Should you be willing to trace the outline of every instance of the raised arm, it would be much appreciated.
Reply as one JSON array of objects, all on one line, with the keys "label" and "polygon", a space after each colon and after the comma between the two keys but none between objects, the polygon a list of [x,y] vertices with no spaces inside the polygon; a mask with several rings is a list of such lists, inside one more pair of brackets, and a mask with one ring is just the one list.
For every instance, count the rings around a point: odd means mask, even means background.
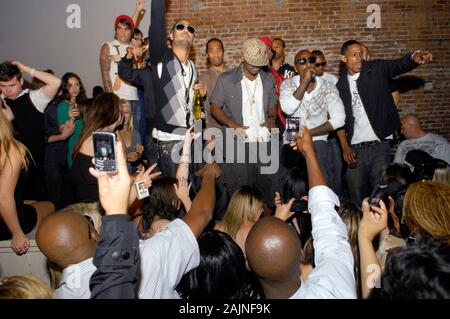
[{"label": "raised arm", "polygon": [[199,191],[194,199],[190,210],[183,219],[184,221],[190,228],[196,238],[200,236],[212,218],[214,210],[216,198],[215,189],[215,180],[220,176],[222,172],[217,164],[206,164],[201,170],[196,173],[196,175],[202,178],[201,187]]},{"label": "raised arm", "polygon": [[364,200],[362,205],[363,217],[360,222],[358,232],[358,238],[360,261],[361,284],[362,294],[362,298],[367,298],[371,291],[375,286],[381,275],[381,270],[372,241],[379,233],[387,227],[388,213],[385,205],[383,201],[380,201],[380,208],[374,207],[369,207],[368,200]]},{"label": "raised arm", "polygon": [[189,173],[189,165],[190,161],[191,145],[193,139],[193,135],[194,125],[186,131],[182,150],[182,154],[180,162],[177,167],[176,178],[178,181],[178,185],[174,184],[175,191],[178,197],[181,201],[187,213],[191,209],[192,202],[189,196],[190,185],[188,181]]},{"label": "raised arm", "polygon": [[128,202],[131,181],[127,169],[125,155],[122,151],[122,142],[117,142],[117,154],[118,174],[114,175],[108,175],[97,171],[93,168],[89,169],[90,173],[97,178],[99,191],[99,196],[100,202],[106,213],[104,217],[100,234],[100,239],[97,245],[93,262],[97,269],[91,277],[90,281],[91,299],[134,299],[136,296],[136,290],[137,274],[139,263],[139,239],[135,225],[131,223],[130,218],[127,214]]},{"label": "raised arm", "polygon": [[397,76],[408,72],[412,70],[421,65],[426,64],[432,61],[432,55],[429,51],[425,50],[416,50],[415,52],[406,54],[403,58],[395,60],[379,60],[378,63],[382,63],[382,67],[386,70],[389,78],[393,78]]},{"label": "raised arm", "polygon": [[315,297],[326,298],[356,298],[355,282],[353,268],[353,257],[350,246],[347,240],[347,229],[336,211],[335,206],[339,206],[339,198],[326,185],[325,179],[317,160],[315,153],[311,135],[306,127],[302,127],[300,137],[297,138],[295,147],[303,152],[306,160],[310,188],[309,192],[308,209],[311,215],[312,229],[312,234],[314,241],[315,258],[316,266],[312,273],[309,275],[307,286],[314,287]]},{"label": "raised arm", "polygon": [[27,73],[41,81],[45,84],[40,90],[47,99],[47,103],[44,105],[36,105],[42,112],[47,105],[49,101],[53,99],[57,93],[61,85],[61,79],[54,75],[50,73],[45,72],[29,67],[18,61],[13,61],[12,64],[16,65],[22,72]]},{"label": "raised arm", "polygon": [[166,4],[166,0],[151,0],[151,19],[149,29],[149,37],[151,41],[150,54],[151,64],[156,66],[162,59],[164,52],[166,48],[166,40],[165,24]]},{"label": "raised arm", "polygon": [[[133,85],[144,86],[142,77],[145,76],[148,69],[133,69],[134,57],[132,50],[128,50],[126,55],[120,61],[118,65],[118,72],[120,77],[127,82],[132,83]],[[139,47],[135,50],[140,49]],[[146,75],[150,76],[149,74]]]},{"label": "raised arm", "polygon": [[139,28],[138,27],[142,18],[143,13],[145,12],[144,9],[144,5],[145,1],[143,0],[137,0],[136,2],[136,6],[135,11],[133,14],[132,19],[134,23],[135,28]]},{"label": "raised arm", "polygon": [[101,47],[100,56],[100,63],[101,75],[105,92],[109,93],[113,93],[112,81],[110,76],[111,60],[110,52],[109,47],[107,43],[106,43]]}]

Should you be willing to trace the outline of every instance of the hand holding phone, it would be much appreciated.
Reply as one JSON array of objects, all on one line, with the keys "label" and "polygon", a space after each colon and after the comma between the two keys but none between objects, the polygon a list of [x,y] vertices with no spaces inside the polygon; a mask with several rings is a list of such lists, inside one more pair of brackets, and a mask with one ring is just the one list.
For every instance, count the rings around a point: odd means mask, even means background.
[{"label": "hand holding phone", "polygon": [[92,136],[93,136],[94,155],[95,162],[95,166],[97,170],[111,174],[117,173],[116,150],[116,137],[114,133],[106,132],[94,132]]}]

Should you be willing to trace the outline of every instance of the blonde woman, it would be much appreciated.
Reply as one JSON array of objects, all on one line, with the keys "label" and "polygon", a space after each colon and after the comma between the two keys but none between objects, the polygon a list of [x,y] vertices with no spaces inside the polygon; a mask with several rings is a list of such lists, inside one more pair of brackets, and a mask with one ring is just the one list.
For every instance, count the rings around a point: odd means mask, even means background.
[{"label": "blonde woman", "polygon": [[249,232],[253,226],[260,217],[263,212],[263,207],[264,203],[262,194],[256,189],[250,186],[242,186],[236,190],[231,198],[229,205],[222,220],[214,227],[217,230],[227,233],[239,246],[245,254],[245,243]]},{"label": "blonde woman", "polygon": [[0,277],[0,299],[53,299],[54,297],[53,290],[41,280],[35,277],[31,276],[18,276],[10,276]]},{"label": "blonde woman", "polygon": [[406,225],[412,234],[417,235],[421,235],[427,237],[432,237],[445,238],[449,242],[450,230],[450,186],[441,183],[429,181],[423,181],[410,185],[405,195],[403,206],[403,220]]},{"label": "blonde woman", "polygon": [[9,120],[11,118],[7,107],[0,98],[0,202],[0,240],[7,240],[11,239],[11,249],[19,255],[27,252],[29,248],[30,242],[26,234],[37,228],[42,220],[48,215],[54,212],[54,205],[50,202],[35,202],[29,205],[24,203],[23,194],[25,183],[25,175],[28,165],[28,151],[24,145],[14,139],[12,132],[12,126]]},{"label": "blonde woman", "polygon": [[138,163],[141,158],[144,148],[142,144],[140,135],[138,131],[133,128],[133,119],[132,115],[131,106],[127,100],[121,99],[120,102],[120,107],[124,118],[123,127],[118,133],[122,142],[125,146],[127,151],[127,161],[130,173],[134,173],[132,169],[132,165],[136,167],[136,163]]}]

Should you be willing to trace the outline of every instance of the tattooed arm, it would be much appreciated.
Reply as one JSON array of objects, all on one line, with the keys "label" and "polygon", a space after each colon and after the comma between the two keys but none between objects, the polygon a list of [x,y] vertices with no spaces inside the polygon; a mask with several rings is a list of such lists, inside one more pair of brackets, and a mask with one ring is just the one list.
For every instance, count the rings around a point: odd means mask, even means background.
[{"label": "tattooed arm", "polygon": [[105,92],[112,93],[113,91],[112,85],[112,81],[109,74],[111,66],[111,59],[110,54],[109,47],[107,43],[106,43],[102,46],[100,54],[100,62],[101,74],[104,88]]}]

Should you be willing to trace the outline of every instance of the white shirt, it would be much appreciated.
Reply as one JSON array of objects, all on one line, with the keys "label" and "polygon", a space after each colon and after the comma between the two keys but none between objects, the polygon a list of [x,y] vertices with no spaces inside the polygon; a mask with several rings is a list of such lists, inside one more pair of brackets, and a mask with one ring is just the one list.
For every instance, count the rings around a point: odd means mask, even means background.
[{"label": "white shirt", "polygon": [[265,117],[263,103],[263,85],[259,73],[254,81],[249,80],[244,75],[241,81],[242,91],[242,111],[243,125],[249,127],[246,131],[249,142],[264,141],[270,139],[270,133],[267,127],[263,127],[259,124],[265,123]]},{"label": "white shirt", "polygon": [[325,73],[320,77],[323,79],[333,84],[333,86],[334,84],[335,86],[338,81],[338,80],[337,76],[336,76],[332,74],[327,72],[323,72]]},{"label": "white shirt", "polygon": [[[300,117],[301,125],[305,126],[309,129],[314,128],[323,124],[328,121],[335,130],[345,125],[345,112],[343,103],[339,96],[337,88],[332,84],[318,77],[316,79],[316,86],[312,92],[305,92],[302,101],[295,98],[293,94],[300,85],[300,76],[296,75],[291,79],[284,80],[281,85],[280,104],[283,111],[289,116]],[[328,134],[313,137],[314,141],[320,140],[327,141]]]},{"label": "white shirt", "polygon": [[[39,112],[43,113],[48,104],[52,99],[53,98],[48,98],[44,93],[41,87],[40,89],[36,90],[30,90],[26,89],[21,92],[16,98],[16,99],[22,96],[27,93],[29,93],[29,96],[31,101]],[[4,100],[5,97],[2,93],[1,96]]]},{"label": "white shirt", "polygon": [[450,164],[450,144],[446,139],[441,136],[432,133],[428,133],[422,137],[418,138],[407,139],[400,143],[397,149],[394,160],[395,163],[407,164],[405,159],[408,152],[416,149],[421,150],[427,153],[436,159],[440,159],[445,161]]},{"label": "white shirt", "polygon": [[89,282],[92,275],[97,269],[93,263],[93,257],[87,259],[80,263],[71,265],[65,268],[62,273],[60,287],[55,290],[55,297],[58,299],[90,299],[91,293],[89,286]]},{"label": "white shirt", "polygon": [[332,190],[325,186],[316,186],[309,190],[309,198],[308,209],[311,215],[313,243],[314,247],[315,262],[316,266],[309,276],[307,280],[302,283],[299,289],[290,299],[356,299],[355,281],[353,269],[354,260],[347,236],[347,228],[335,210],[335,206],[339,206],[339,200]]},{"label": "white shirt", "polygon": [[200,253],[197,241],[193,233],[186,223],[180,219],[176,219],[170,223],[160,232],[154,235],[150,238],[140,243],[140,252],[141,260],[140,264],[141,270],[139,282],[139,299],[181,299],[175,289],[184,274],[197,267],[200,262]]},{"label": "white shirt", "polygon": [[[115,83],[118,76],[118,62],[111,60],[111,65],[109,73],[113,89],[115,94],[121,98],[130,101],[136,101],[140,98],[138,98],[137,88],[119,78],[121,84],[118,90],[114,90]],[[109,49],[110,55],[119,55],[122,59],[127,53],[127,47],[129,47],[129,44],[125,44],[121,43],[117,40],[112,40],[114,41],[107,42]]]},{"label": "white shirt", "polygon": [[379,140],[372,127],[365,110],[358,91],[356,82],[359,77],[360,73],[357,73],[353,75],[348,75],[348,79],[350,87],[350,91],[352,96],[352,113],[355,120],[354,125],[354,130],[351,142],[352,145],[357,144],[364,142],[374,141]]}]

